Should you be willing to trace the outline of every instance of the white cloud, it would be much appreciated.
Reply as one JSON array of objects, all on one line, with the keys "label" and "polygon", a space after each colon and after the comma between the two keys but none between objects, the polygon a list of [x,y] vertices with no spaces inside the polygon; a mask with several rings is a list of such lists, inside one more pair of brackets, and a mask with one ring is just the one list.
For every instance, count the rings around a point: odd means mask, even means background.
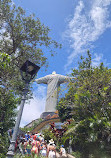
[{"label": "white cloud", "polygon": [[20,126],[21,127],[23,127],[27,124],[31,122],[31,121],[36,119],[39,118],[42,113],[43,111],[44,113],[45,108],[46,92],[46,87],[39,85],[37,89],[34,90],[33,95],[33,99],[30,100],[30,102],[25,104],[24,107],[21,121]]},{"label": "white cloud", "polygon": [[94,57],[92,59],[92,65],[93,67],[97,67],[101,65],[99,64],[103,62],[105,67],[110,67],[111,63],[108,63],[106,59],[104,58],[103,54],[100,54],[94,53]]},{"label": "white cloud", "polygon": [[92,48],[95,41],[99,39],[99,38],[104,32],[107,28],[111,27],[111,21],[108,20],[109,16],[109,12],[108,8],[111,3],[111,0],[94,0],[90,2],[87,1],[87,4],[85,4],[85,1],[81,0],[80,0],[74,11],[74,15],[72,19],[70,20],[68,24],[68,28],[65,33],[65,36],[69,38],[71,43],[70,44],[71,48],[73,49],[72,53],[68,56],[68,61],[64,68],[66,68],[72,63],[75,57],[80,54],[85,52],[86,54],[86,50]]},{"label": "white cloud", "polygon": [[95,67],[99,66],[100,64],[103,60],[103,54],[98,54],[96,53],[95,52],[94,57],[92,60],[92,66]]}]

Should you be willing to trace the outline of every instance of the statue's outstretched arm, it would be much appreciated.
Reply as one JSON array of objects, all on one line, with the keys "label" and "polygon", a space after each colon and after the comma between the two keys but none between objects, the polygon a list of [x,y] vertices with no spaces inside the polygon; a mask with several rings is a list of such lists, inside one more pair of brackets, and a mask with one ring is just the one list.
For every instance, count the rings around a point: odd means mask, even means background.
[{"label": "statue's outstretched arm", "polygon": [[69,82],[74,80],[75,79],[77,78],[75,77],[64,76],[60,76],[59,81],[60,84],[65,82]]},{"label": "statue's outstretched arm", "polygon": [[37,82],[37,84],[42,84],[40,83],[47,84],[48,83],[49,77],[48,76],[42,77],[38,79],[33,80]]}]

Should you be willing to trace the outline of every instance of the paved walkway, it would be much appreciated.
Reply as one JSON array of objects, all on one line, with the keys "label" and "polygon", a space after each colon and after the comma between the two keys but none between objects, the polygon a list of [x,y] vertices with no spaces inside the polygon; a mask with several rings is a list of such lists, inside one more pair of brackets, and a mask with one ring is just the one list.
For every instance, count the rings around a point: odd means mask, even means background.
[{"label": "paved walkway", "polygon": [[67,154],[68,158],[75,158],[75,157],[69,154]]},{"label": "paved walkway", "polygon": [[[69,154],[67,154],[67,158],[75,158],[75,157]],[[56,153],[57,158],[61,158],[60,154],[58,153]]]},{"label": "paved walkway", "polygon": [[[15,154],[14,158],[23,158],[24,156],[19,153]],[[62,158],[58,152],[56,152],[56,157],[58,158]],[[67,154],[67,158],[75,158],[75,157],[69,154]]]}]

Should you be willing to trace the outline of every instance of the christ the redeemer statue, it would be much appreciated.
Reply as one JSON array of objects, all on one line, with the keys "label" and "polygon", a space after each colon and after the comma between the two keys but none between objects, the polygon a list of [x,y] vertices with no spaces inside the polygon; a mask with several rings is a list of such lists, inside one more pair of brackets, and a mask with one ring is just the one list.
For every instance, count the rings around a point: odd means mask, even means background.
[{"label": "christ the redeemer statue", "polygon": [[58,74],[56,74],[55,70],[53,73],[44,77],[37,79],[34,80],[38,83],[36,84],[42,84],[40,83],[46,84],[48,85],[47,90],[47,95],[46,99],[45,112],[55,112],[56,110],[57,103],[58,97],[58,88],[60,85],[61,84],[65,82],[69,82],[71,78],[72,77],[65,76]]}]

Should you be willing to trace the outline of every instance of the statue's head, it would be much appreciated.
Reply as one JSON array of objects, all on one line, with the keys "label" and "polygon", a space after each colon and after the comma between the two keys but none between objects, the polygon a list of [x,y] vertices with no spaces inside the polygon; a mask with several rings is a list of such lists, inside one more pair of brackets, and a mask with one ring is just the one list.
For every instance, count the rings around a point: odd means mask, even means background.
[{"label": "statue's head", "polygon": [[56,71],[53,71],[52,74],[55,75],[56,73]]}]

